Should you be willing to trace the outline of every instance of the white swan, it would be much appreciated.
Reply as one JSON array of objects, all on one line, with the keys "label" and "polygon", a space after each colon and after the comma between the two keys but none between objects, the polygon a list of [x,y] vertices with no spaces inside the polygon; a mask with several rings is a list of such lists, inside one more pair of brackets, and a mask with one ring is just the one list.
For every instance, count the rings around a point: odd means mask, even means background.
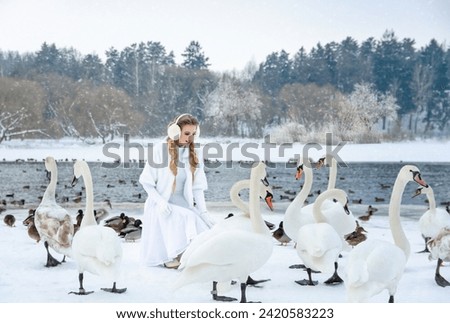
[{"label": "white swan", "polygon": [[445,261],[450,261],[450,227],[442,228],[437,236],[428,241],[428,247],[430,251],[430,259],[437,259],[437,262],[435,274],[435,280],[438,285],[442,287],[450,286],[450,284],[445,278],[441,276],[440,272],[440,268],[444,260]]},{"label": "white swan", "polygon": [[[304,225],[315,222],[313,211],[314,203],[304,206],[303,205],[311,189],[312,183],[312,170],[309,162],[305,158],[302,163],[297,169],[297,177],[301,176],[302,171],[305,173],[305,182],[302,189],[288,207],[285,213],[284,220],[285,233],[295,241],[299,229]],[[326,222],[333,226],[341,237],[344,247],[348,246],[345,242],[345,235],[349,234],[356,229],[356,224],[355,219],[351,211],[348,213],[344,211],[347,201],[343,204],[337,202],[333,202],[331,198],[323,201],[321,208],[323,215],[326,219]],[[330,176],[327,190],[331,190],[335,188],[337,161],[332,157],[332,166],[330,169]],[[319,166],[325,162],[325,158],[319,159]]]},{"label": "white swan", "polygon": [[312,286],[317,284],[317,281],[314,282],[311,277],[312,270],[324,272],[334,272],[341,282],[343,281],[337,276],[336,269],[337,260],[341,251],[343,246],[341,237],[331,225],[327,223],[327,219],[324,216],[321,208],[323,203],[330,198],[335,198],[344,205],[347,213],[346,204],[347,196],[343,190],[335,189],[326,191],[319,195],[314,203],[313,211],[315,223],[306,224],[299,229],[296,240],[297,240],[296,250],[298,255],[302,260],[306,267],[308,275],[308,280],[295,281],[301,285],[308,285]]},{"label": "white swan", "polygon": [[[224,229],[233,228],[251,228],[251,222],[249,216],[249,207],[247,203],[242,200],[240,196],[240,192],[244,189],[248,189],[250,185],[250,179],[246,179],[235,182],[232,186],[230,190],[230,199],[235,207],[239,209],[242,212],[239,214],[230,213],[225,219],[219,222],[217,227]],[[264,200],[271,211],[273,211],[273,193],[267,181],[265,182],[261,181],[258,185],[259,189],[259,197]],[[272,223],[265,221],[269,229],[274,226]]]},{"label": "white swan", "polygon": [[348,301],[355,302],[361,302],[368,301],[372,296],[377,294],[386,289],[388,290],[390,303],[394,302],[394,296],[396,292],[398,284],[403,274],[405,266],[410,254],[410,245],[401,226],[400,213],[400,208],[402,195],[406,186],[409,181],[414,181],[424,187],[428,186],[422,178],[417,167],[411,165],[407,165],[402,167],[397,176],[391,195],[389,207],[389,220],[390,228],[395,244],[386,241],[369,239],[357,245],[349,254],[345,270],[346,276],[344,280],[346,288]]},{"label": "white swan", "polygon": [[45,164],[46,170],[50,173],[51,178],[40,204],[35,211],[35,219],[34,217],[35,226],[47,251],[47,258],[46,267],[51,267],[56,266],[61,263],[51,255],[48,248],[50,247],[57,252],[64,255],[63,262],[66,256],[71,257],[72,250],[71,245],[74,233],[74,227],[70,215],[66,210],[56,203],[55,194],[58,174],[57,173],[57,166],[53,157],[49,156],[45,160]]},{"label": "white swan", "polygon": [[232,229],[221,232],[205,241],[200,246],[196,246],[190,253],[191,244],[186,251],[190,254],[183,264],[183,258],[182,256],[183,270],[172,288],[176,289],[189,284],[200,282],[228,282],[235,278],[239,278],[241,289],[241,302],[247,302],[246,295],[246,281],[250,273],[258,269],[265,264],[272,254],[273,246],[273,240],[260,212],[258,183],[266,177],[265,164],[261,162],[252,168],[250,181],[249,204],[249,210],[252,227],[252,231],[237,229]]},{"label": "white swan", "polygon": [[[240,197],[240,192],[244,189],[248,189],[250,186],[250,182],[249,178],[244,180],[241,180],[233,184],[230,190],[230,199],[235,207],[236,207],[241,211],[249,218],[249,208],[248,203],[244,202]],[[266,203],[270,210],[273,210],[273,193],[271,187],[266,183],[261,182],[258,184],[259,190],[259,195]]]},{"label": "white swan", "polygon": [[436,205],[433,189],[429,186],[427,187],[421,187],[417,188],[415,193],[413,197],[417,196],[421,194],[426,194],[428,201],[429,205],[429,209],[420,217],[419,222],[419,228],[422,235],[425,241],[425,249],[421,252],[428,252],[427,243],[429,239],[434,237],[439,233],[442,228],[446,227],[450,227],[450,215],[445,209],[441,208],[437,208]]},{"label": "white swan", "polygon": [[[246,189],[250,187],[250,179],[246,179],[235,182],[230,189],[230,198],[234,206],[238,208],[242,213],[230,217],[230,216],[216,223],[210,230],[204,231],[193,239],[190,243],[189,247],[182,255],[179,268],[183,269],[190,256],[197,247],[203,245],[204,242],[222,232],[229,230],[241,230],[252,231],[252,224],[249,212],[249,205],[240,198],[240,194],[241,190]],[[214,281],[211,293],[214,301],[233,301],[237,299],[218,295],[218,289],[222,292],[227,291],[232,282],[220,283]],[[272,191],[267,181],[261,181],[257,184],[259,189],[259,197],[264,199],[270,210],[273,210],[272,198],[273,196]],[[249,276],[246,281],[247,285],[252,285],[254,286],[269,280],[270,279],[255,280]]]},{"label": "white swan", "polygon": [[[329,199],[323,202],[322,208],[324,215],[327,219],[327,222],[333,226],[338,233],[342,237],[344,244],[345,249],[348,245],[344,242],[345,236],[355,231],[356,227],[356,220],[353,215],[352,211],[345,212],[342,204],[335,202],[331,199]],[[329,180],[327,190],[335,189],[336,184],[337,170],[337,160],[330,155],[326,155],[328,156],[319,159],[319,167],[325,164],[326,159],[331,159],[331,165],[329,175]]]},{"label": "white swan", "polygon": [[116,289],[116,281],[118,277],[122,258],[122,246],[119,238],[114,230],[97,224],[94,214],[93,203],[93,186],[91,174],[89,167],[85,161],[77,160],[74,165],[74,177],[73,186],[81,175],[84,179],[86,194],[86,206],[80,227],[76,235],[74,236],[72,245],[73,255],[78,267],[80,288],[78,292],[69,292],[80,295],[86,295],[92,293],[92,291],[85,291],[83,284],[83,272],[87,271],[93,274],[104,276],[113,281],[113,288],[102,288],[102,290],[115,293],[122,293],[126,291],[126,288],[120,289]]},{"label": "white swan", "polygon": [[283,222],[284,232],[296,243],[297,235],[299,228],[306,224],[315,222],[313,217],[312,208],[312,203],[309,209],[306,205],[305,207],[305,202],[311,190],[313,181],[313,173],[311,165],[307,159],[303,157],[303,160],[299,162],[296,172],[296,180],[300,179],[304,172],[305,175],[305,180],[301,190],[287,208],[284,215]]}]

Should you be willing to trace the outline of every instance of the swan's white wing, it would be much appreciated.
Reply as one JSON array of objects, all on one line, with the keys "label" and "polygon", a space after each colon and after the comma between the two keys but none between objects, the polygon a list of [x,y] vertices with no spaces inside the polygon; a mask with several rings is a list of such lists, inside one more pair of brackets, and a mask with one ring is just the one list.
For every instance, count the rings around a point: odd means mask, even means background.
[{"label": "swan's white wing", "polygon": [[326,223],[313,223],[301,227],[298,233],[296,250],[299,256],[307,267],[316,270],[327,272],[332,272],[334,269],[334,262],[337,260],[338,256],[342,249],[342,243],[340,237],[330,225]]}]

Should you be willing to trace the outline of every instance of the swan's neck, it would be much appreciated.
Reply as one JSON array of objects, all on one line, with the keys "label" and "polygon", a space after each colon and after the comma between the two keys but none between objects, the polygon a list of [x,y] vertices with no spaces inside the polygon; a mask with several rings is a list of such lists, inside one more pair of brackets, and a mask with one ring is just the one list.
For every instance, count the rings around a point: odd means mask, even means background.
[{"label": "swan's neck", "polygon": [[292,208],[299,209],[303,207],[306,200],[312,188],[313,176],[312,170],[310,166],[304,165],[303,169],[305,177],[304,185],[303,186],[301,190],[294,199],[289,206],[289,208]]},{"label": "swan's neck", "polygon": [[249,182],[251,182],[247,179],[248,180],[242,180],[235,183],[230,190],[230,198],[234,206],[235,206],[241,210],[244,214],[248,215],[249,211],[249,208],[247,204],[240,198],[239,193],[242,189],[250,187],[249,186]]},{"label": "swan's neck", "polygon": [[46,189],[44,193],[43,200],[53,202],[55,202],[55,198],[57,179],[58,175],[57,170],[56,163],[54,162],[50,164],[50,175],[51,177],[50,182]]},{"label": "swan's neck", "polygon": [[249,199],[249,209],[250,217],[253,229],[257,233],[266,234],[270,234],[270,232],[262,217],[260,208],[259,197],[259,189],[258,191],[259,179],[255,176],[251,176],[250,182]]},{"label": "swan's neck", "polygon": [[314,202],[312,211],[316,223],[323,223],[327,222],[327,220],[323,213],[321,209],[321,207],[325,200],[332,198],[336,193],[335,189],[331,190],[328,190],[324,192],[317,197],[315,202]]},{"label": "swan's neck", "polygon": [[400,214],[400,209],[402,197],[404,190],[406,186],[407,181],[401,179],[401,173],[399,173],[396,180],[392,191],[391,198],[389,206],[389,219],[390,227],[393,238],[396,245],[402,249],[405,255],[408,260],[410,253],[410,245],[403,230],[401,223]]},{"label": "swan's neck", "polygon": [[337,169],[337,162],[335,158],[331,158],[331,166],[329,172],[329,178],[327,190],[334,189],[336,185]]},{"label": "swan's neck", "polygon": [[428,200],[429,205],[429,209],[432,211],[435,211],[436,209],[436,204],[435,199],[434,192],[431,187],[428,187],[429,191],[426,195]]},{"label": "swan's neck", "polygon": [[82,175],[84,182],[85,186],[86,200],[86,205],[85,214],[82,220],[81,227],[92,225],[97,225],[94,214],[93,201],[93,186],[92,177],[90,172],[88,168],[84,167],[83,167],[82,171]]}]

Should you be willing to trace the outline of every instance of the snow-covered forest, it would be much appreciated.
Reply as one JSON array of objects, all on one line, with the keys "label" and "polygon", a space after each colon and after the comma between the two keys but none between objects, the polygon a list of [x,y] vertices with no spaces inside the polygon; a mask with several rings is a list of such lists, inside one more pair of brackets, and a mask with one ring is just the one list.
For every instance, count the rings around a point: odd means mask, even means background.
[{"label": "snow-covered forest", "polygon": [[323,138],[323,132],[332,132],[336,139],[362,143],[400,140],[419,137],[448,137],[450,133],[450,48],[432,39],[423,48],[416,48],[414,39],[398,39],[393,31],[386,31],[380,39],[369,38],[359,43],[349,36],[343,40],[317,45],[309,50],[302,47],[296,53],[289,53],[282,49],[267,55],[265,61],[258,63],[250,61],[244,70],[219,73],[210,71],[207,55],[198,41],[192,41],[181,55],[183,63],[175,64],[175,52],[167,50],[160,42],[150,41],[132,44],[120,50],[112,47],[107,51],[104,63],[97,54],[81,55],[75,48],[60,48],[55,44],[42,44],[40,50],[33,53],[5,52],[0,50],[0,142],[16,138],[51,138],[72,137],[81,139],[98,138],[106,142],[126,133],[135,136],[158,136],[164,133],[166,125],[179,113],[189,112],[198,117],[202,125],[202,132],[212,136],[261,137],[269,134],[277,141],[293,141],[306,142]]}]

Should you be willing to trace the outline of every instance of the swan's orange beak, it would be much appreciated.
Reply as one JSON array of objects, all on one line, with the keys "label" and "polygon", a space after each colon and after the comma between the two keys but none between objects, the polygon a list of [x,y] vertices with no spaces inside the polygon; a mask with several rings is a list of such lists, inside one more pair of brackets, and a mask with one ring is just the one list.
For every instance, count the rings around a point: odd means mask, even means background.
[{"label": "swan's orange beak", "polygon": [[273,211],[273,196],[269,191],[265,191],[267,192],[265,199],[265,201],[270,210]]},{"label": "swan's orange beak", "polygon": [[427,185],[426,183],[422,178],[420,172],[413,172],[413,180],[420,185],[424,187],[428,187],[428,183]]},{"label": "swan's orange beak", "polygon": [[298,180],[302,177],[303,171],[303,165],[299,165],[301,166],[298,166],[296,172],[295,179]]}]

